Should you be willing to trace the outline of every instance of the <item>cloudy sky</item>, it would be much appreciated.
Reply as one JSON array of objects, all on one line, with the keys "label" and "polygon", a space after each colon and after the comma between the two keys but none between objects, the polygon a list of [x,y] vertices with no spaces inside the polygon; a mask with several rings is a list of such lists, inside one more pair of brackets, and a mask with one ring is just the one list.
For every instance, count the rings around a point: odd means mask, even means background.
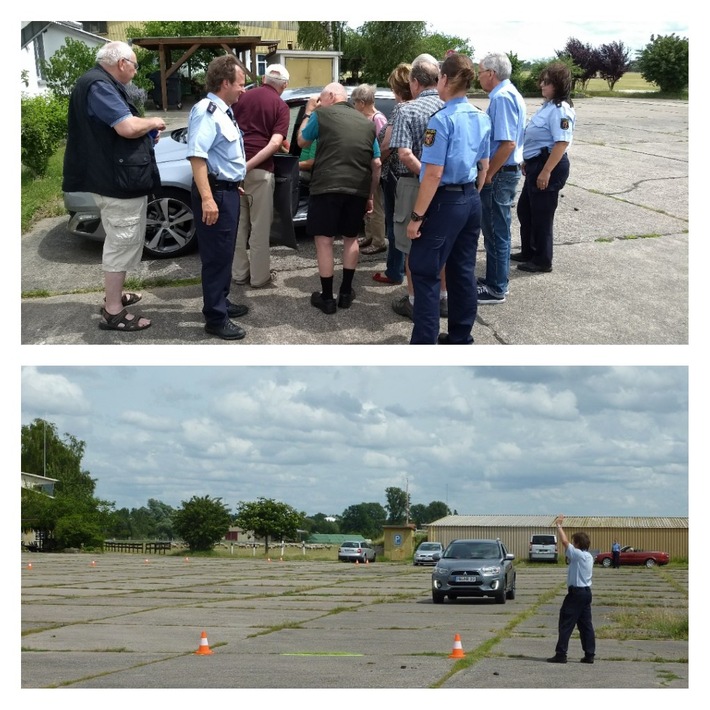
[{"label": "cloudy sky", "polygon": [[338,513],[359,502],[385,502],[386,487],[408,488],[414,504],[442,500],[461,514],[555,514],[688,516],[688,381],[685,367],[249,367],[26,367],[22,369],[22,424],[39,417],[55,423],[60,434],[69,433],[86,443],[84,466],[97,481],[97,495],[122,507],[140,507],[153,497],[176,507],[194,495],[220,497],[232,510],[239,501],[271,496],[307,513]]}]

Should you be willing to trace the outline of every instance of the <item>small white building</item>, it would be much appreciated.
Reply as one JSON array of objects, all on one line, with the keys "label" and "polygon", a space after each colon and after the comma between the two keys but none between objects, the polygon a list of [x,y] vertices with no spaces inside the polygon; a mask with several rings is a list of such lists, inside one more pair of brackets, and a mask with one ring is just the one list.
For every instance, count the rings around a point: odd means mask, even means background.
[{"label": "small white building", "polygon": [[42,77],[41,68],[41,60],[48,61],[58,49],[64,46],[67,37],[84,42],[88,47],[99,47],[110,40],[83,30],[81,23],[73,21],[50,22],[46,21],[21,22],[21,91],[28,95],[35,96],[46,92],[46,85]]}]

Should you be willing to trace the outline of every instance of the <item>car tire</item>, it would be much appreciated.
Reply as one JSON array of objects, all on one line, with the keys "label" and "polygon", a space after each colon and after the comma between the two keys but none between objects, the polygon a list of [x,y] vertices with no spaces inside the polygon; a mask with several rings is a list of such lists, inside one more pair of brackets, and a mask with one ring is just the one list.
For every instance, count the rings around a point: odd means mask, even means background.
[{"label": "car tire", "polygon": [[608,568],[611,567],[612,562],[611,558],[607,557],[603,559],[601,564],[604,568]]},{"label": "car tire", "polygon": [[147,210],[147,221],[144,251],[147,256],[155,259],[177,257],[194,251],[197,247],[197,239],[191,202],[190,192],[174,188],[159,188],[149,199]]},{"label": "car tire", "polygon": [[508,600],[513,600],[515,599],[516,587],[516,583],[515,576],[513,579],[511,588],[507,592],[506,596]]},{"label": "car tire", "polygon": [[445,598],[445,594],[441,592],[436,591],[432,591],[432,599],[433,603],[438,604],[439,604],[443,603]]},{"label": "car tire", "polygon": [[655,560],[654,560],[650,558],[645,561],[645,565],[647,568],[651,568],[655,566],[656,564]]}]

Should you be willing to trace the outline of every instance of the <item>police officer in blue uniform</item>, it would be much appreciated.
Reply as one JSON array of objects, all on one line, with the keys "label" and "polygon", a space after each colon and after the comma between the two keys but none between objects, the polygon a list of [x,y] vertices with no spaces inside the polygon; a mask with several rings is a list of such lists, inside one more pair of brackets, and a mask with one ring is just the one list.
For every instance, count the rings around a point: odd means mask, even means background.
[{"label": "police officer in blue uniform", "polygon": [[[469,344],[473,342],[471,332],[477,311],[477,292],[474,271],[481,220],[480,193],[489,161],[491,125],[489,117],[468,102],[465,94],[475,76],[474,65],[466,55],[450,54],[441,66],[437,87],[440,98],[445,102],[444,107],[432,115],[426,130],[421,158],[420,187],[406,234],[412,241],[409,263],[414,289],[412,344]],[[445,264],[448,294],[448,334],[440,334],[440,273]]]},{"label": "police officer in blue uniform", "polygon": [[521,252],[511,255],[511,260],[520,262],[516,268],[526,272],[548,272],[552,270],[554,216],[558,203],[559,192],[566,183],[570,169],[567,150],[572,141],[575,122],[575,114],[570,96],[572,80],[569,68],[561,62],[553,62],[541,72],[540,85],[545,102],[529,121],[525,130],[523,153],[525,180],[517,206],[517,214],[520,222]]},{"label": "police officer in blue uniform", "polygon": [[203,312],[206,333],[228,340],[244,339],[245,330],[230,319],[244,316],[248,310],[247,306],[230,303],[228,298],[231,282],[231,267],[234,254],[240,207],[239,186],[246,173],[246,163],[242,137],[230,108],[244,91],[245,77],[234,55],[227,54],[216,58],[209,63],[205,81],[208,96],[196,104],[191,111],[188,126],[188,156],[193,170],[192,204],[202,266]]}]

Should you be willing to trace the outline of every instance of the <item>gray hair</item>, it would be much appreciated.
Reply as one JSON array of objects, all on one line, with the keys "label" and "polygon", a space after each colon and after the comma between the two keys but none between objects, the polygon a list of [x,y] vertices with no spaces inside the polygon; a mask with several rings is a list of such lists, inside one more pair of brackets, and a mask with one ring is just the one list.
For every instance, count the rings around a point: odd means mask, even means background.
[{"label": "gray hair", "polygon": [[480,66],[485,70],[492,70],[496,75],[500,81],[502,81],[510,78],[512,71],[512,66],[510,60],[506,54],[500,53],[488,53],[480,62]]},{"label": "gray hair", "polygon": [[361,84],[353,89],[351,96],[352,101],[360,100],[366,105],[374,104],[375,100],[375,87],[367,84]]},{"label": "gray hair", "polygon": [[124,42],[118,41],[113,41],[102,46],[97,53],[96,59],[98,63],[105,64],[109,66],[115,66],[122,59],[130,60],[134,52],[130,45]]},{"label": "gray hair", "polygon": [[439,63],[431,54],[420,54],[413,60],[409,80],[416,79],[422,86],[429,87],[437,84],[439,72]]},{"label": "gray hair", "polygon": [[284,87],[288,84],[288,80],[273,75],[265,74],[263,79],[264,83],[273,87],[277,89],[280,89]]}]

